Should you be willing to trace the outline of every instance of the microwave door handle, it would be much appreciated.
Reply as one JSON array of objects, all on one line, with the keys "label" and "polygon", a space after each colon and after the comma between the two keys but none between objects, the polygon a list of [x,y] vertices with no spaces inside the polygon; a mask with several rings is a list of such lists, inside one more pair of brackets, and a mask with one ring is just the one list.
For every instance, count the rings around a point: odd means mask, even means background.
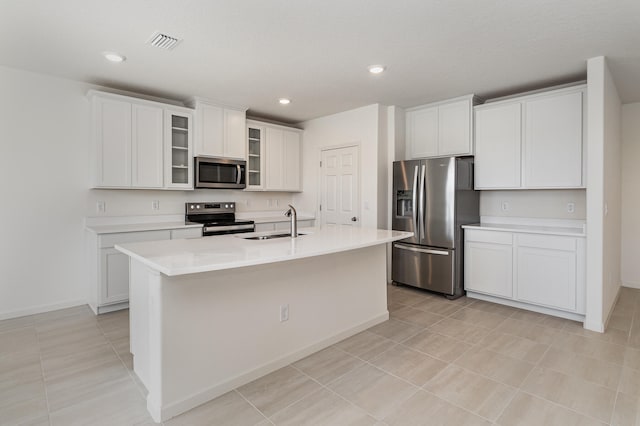
[{"label": "microwave door handle", "polygon": [[237,169],[237,180],[236,184],[240,184],[241,183],[242,175],[242,170],[241,165],[238,164],[236,165]]}]

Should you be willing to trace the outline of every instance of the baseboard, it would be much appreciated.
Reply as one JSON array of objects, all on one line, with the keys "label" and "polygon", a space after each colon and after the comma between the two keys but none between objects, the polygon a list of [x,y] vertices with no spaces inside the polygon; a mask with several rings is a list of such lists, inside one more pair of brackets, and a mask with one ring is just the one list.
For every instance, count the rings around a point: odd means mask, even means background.
[{"label": "baseboard", "polygon": [[580,322],[585,322],[585,316],[581,314],[568,312],[546,307],[534,305],[513,300],[505,299],[467,290],[467,297],[491,302],[527,310],[540,313],[563,318]]},{"label": "baseboard", "polygon": [[201,391],[183,399],[169,404],[162,409],[157,408],[147,399],[147,406],[155,422],[165,421],[226,393],[236,388],[286,366],[358,333],[389,319],[389,313],[386,312],[369,320],[308,346],[279,358],[245,373]]},{"label": "baseboard", "polygon": [[0,320],[15,318],[24,316],[37,314],[68,308],[87,304],[87,302],[84,298],[80,300],[75,300],[52,304],[43,305],[32,307],[25,309],[17,310],[8,312],[0,313]]},{"label": "baseboard", "polygon": [[623,287],[633,288],[636,289],[640,289],[640,284],[639,282],[635,282],[623,281],[622,284]]}]

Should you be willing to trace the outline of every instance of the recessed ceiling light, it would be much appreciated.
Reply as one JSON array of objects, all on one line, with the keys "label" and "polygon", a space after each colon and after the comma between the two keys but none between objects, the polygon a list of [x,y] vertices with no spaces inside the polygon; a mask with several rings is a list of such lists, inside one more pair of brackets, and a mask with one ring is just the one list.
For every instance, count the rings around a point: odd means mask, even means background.
[{"label": "recessed ceiling light", "polygon": [[122,55],[115,52],[103,52],[103,56],[108,60],[115,63],[119,63],[125,61],[126,57]]},{"label": "recessed ceiling light", "polygon": [[372,65],[368,67],[369,72],[373,74],[379,74],[385,71],[386,67],[383,65]]},{"label": "recessed ceiling light", "polygon": [[281,98],[280,100],[279,98],[279,103],[283,105],[287,105],[291,103],[290,99],[285,98]]}]

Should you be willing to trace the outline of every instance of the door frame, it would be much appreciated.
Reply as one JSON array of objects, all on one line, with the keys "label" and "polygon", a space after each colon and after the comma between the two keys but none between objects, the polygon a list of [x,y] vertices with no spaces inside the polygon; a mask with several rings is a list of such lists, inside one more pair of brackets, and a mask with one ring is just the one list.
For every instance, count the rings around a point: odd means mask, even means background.
[{"label": "door frame", "polygon": [[360,141],[353,141],[355,142],[340,144],[323,146],[318,148],[317,152],[318,154],[318,160],[316,164],[317,169],[317,189],[318,187],[316,205],[316,216],[320,225],[323,223],[322,211],[320,211],[320,207],[322,198],[322,169],[320,166],[323,152],[337,149],[348,148],[357,148],[357,153],[356,158],[358,169],[358,174],[356,181],[358,186],[357,207],[358,226],[362,228],[362,208],[361,204],[362,196],[362,187],[361,180],[362,182],[361,157],[362,145]]}]

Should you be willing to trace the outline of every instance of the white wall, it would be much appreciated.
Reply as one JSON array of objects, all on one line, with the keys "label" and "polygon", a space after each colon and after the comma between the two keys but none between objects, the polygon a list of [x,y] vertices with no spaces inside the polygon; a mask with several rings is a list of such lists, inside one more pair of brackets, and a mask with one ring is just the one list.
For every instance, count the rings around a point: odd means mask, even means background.
[{"label": "white wall", "polygon": [[[0,66],[0,128],[3,132],[0,147],[0,184],[3,207],[0,211],[0,272],[0,319],[85,303],[88,285],[84,277],[84,216],[114,216],[184,214],[184,202],[198,200],[238,200],[238,211],[283,210],[293,197],[289,193],[247,193],[240,191],[208,190],[186,191],[89,190],[89,103],[85,95],[88,90],[97,87],[77,82]],[[98,215],[95,203],[99,200],[107,201],[106,212]],[[151,200],[160,200],[160,211],[151,210]]]},{"label": "white wall", "polygon": [[622,106],[622,251],[622,258],[621,279],[624,286],[640,288],[640,195],[638,189],[640,182],[640,102]]},{"label": "white wall", "polygon": [[[509,191],[481,191],[480,198],[480,216],[518,217],[539,218],[567,219],[584,220],[586,216],[586,190],[576,189],[578,190],[531,190]],[[575,213],[568,213],[567,208],[567,203],[575,203]],[[507,211],[502,210],[502,202],[507,202],[509,207]]]},{"label": "white wall", "polygon": [[318,209],[320,174],[319,164],[321,156],[321,149],[356,144],[360,145],[360,171],[361,175],[360,190],[360,207],[361,227],[377,227],[379,223],[378,211],[379,163],[379,123],[381,106],[375,104],[356,109],[299,123],[304,130],[303,144],[302,185],[303,192],[294,196],[294,202],[296,207],[304,211],[313,212],[319,217]]},{"label": "white wall", "polygon": [[587,311],[585,327],[597,331],[603,331],[620,286],[620,251],[621,243],[620,230],[621,216],[620,179],[621,113],[621,103],[614,83],[604,57],[589,59],[587,66],[588,103],[587,194]]}]

